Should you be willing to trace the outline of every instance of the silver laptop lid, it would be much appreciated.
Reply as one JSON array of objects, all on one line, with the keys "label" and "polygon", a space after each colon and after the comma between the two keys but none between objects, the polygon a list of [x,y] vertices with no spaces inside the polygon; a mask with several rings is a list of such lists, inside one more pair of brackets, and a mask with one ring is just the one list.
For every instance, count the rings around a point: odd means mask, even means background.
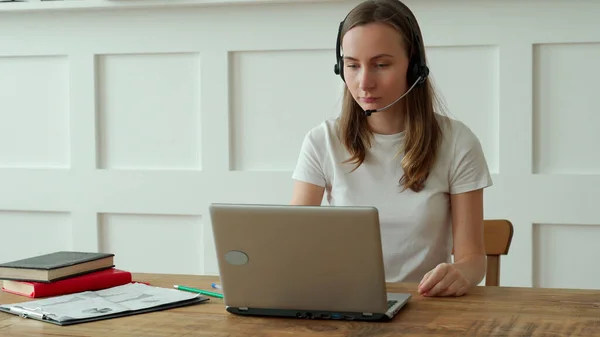
[{"label": "silver laptop lid", "polygon": [[223,288],[225,305],[235,307],[372,312],[386,312],[387,302],[378,213],[377,208],[361,207],[211,204],[210,212],[221,281]]}]

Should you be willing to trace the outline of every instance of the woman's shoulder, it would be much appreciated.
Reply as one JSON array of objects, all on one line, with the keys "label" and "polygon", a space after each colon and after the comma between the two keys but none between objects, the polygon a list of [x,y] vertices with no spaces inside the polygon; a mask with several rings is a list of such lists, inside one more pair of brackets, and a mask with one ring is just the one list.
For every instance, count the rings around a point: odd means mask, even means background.
[{"label": "woman's shoulder", "polygon": [[305,135],[305,139],[313,143],[317,143],[321,144],[328,139],[330,139],[337,136],[339,122],[339,118],[332,118],[324,120],[318,124],[312,127],[307,131]]},{"label": "woman's shoulder", "polygon": [[443,134],[443,143],[452,148],[468,148],[481,145],[477,136],[467,124],[458,119],[447,116],[435,114]]},{"label": "woman's shoulder", "polygon": [[480,141],[477,136],[466,123],[459,120],[448,117],[440,117],[440,123],[444,133],[442,147],[439,152],[440,158],[439,164],[440,172],[449,179],[450,193],[459,193],[481,188],[487,187],[492,185],[492,181],[483,149]]}]

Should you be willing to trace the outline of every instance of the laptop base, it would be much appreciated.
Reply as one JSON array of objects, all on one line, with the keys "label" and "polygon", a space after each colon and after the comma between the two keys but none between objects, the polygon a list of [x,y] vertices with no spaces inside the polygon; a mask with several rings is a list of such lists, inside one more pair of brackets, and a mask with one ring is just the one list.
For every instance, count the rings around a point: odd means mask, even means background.
[{"label": "laptop base", "polygon": [[303,310],[279,309],[249,308],[226,307],[226,310],[231,313],[246,316],[255,316],[270,317],[289,318],[327,320],[344,320],[367,321],[387,321],[392,318],[385,314],[374,314],[366,316],[361,313],[351,312],[336,312]]},{"label": "laptop base", "polygon": [[390,321],[411,298],[411,294],[400,294],[395,293],[387,295],[391,302],[386,313],[368,313],[354,312],[310,310],[276,309],[240,307],[227,306],[226,309],[229,313],[245,316],[254,316],[273,317],[306,319],[329,320],[334,320],[375,321],[379,322]]}]

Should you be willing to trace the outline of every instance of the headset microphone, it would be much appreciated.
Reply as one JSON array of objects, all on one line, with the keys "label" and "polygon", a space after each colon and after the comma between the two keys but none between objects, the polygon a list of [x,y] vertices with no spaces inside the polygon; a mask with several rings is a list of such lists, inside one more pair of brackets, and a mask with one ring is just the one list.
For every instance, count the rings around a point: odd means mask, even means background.
[{"label": "headset microphone", "polygon": [[398,102],[403,98],[423,79],[420,75],[417,79],[409,89],[401,96],[393,102],[388,105],[385,107],[378,109],[365,110],[365,116],[369,117],[372,113],[379,112],[383,111],[389,108]]}]

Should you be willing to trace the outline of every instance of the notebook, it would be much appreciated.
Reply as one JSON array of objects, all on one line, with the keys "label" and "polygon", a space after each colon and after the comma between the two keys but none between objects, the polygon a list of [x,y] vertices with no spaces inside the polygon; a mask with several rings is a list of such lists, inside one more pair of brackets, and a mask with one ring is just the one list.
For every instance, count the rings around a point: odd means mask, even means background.
[{"label": "notebook", "polygon": [[62,326],[107,319],[132,315],[184,306],[208,301],[209,298],[199,294],[172,289],[146,285],[141,283],[132,283],[97,291],[89,291],[37,300],[11,304],[0,305],[0,311],[20,316]]},{"label": "notebook", "polygon": [[46,254],[9,262],[0,264],[0,279],[22,281],[45,282],[47,283],[91,272],[114,267],[114,254],[90,252],[60,251],[52,253]]},{"label": "notebook", "polygon": [[114,268],[110,268],[64,279],[48,283],[44,282],[19,281],[9,280],[2,281],[2,290],[6,292],[32,298],[49,297],[88,291],[100,290],[122,285],[132,282],[132,275],[130,272]]}]

